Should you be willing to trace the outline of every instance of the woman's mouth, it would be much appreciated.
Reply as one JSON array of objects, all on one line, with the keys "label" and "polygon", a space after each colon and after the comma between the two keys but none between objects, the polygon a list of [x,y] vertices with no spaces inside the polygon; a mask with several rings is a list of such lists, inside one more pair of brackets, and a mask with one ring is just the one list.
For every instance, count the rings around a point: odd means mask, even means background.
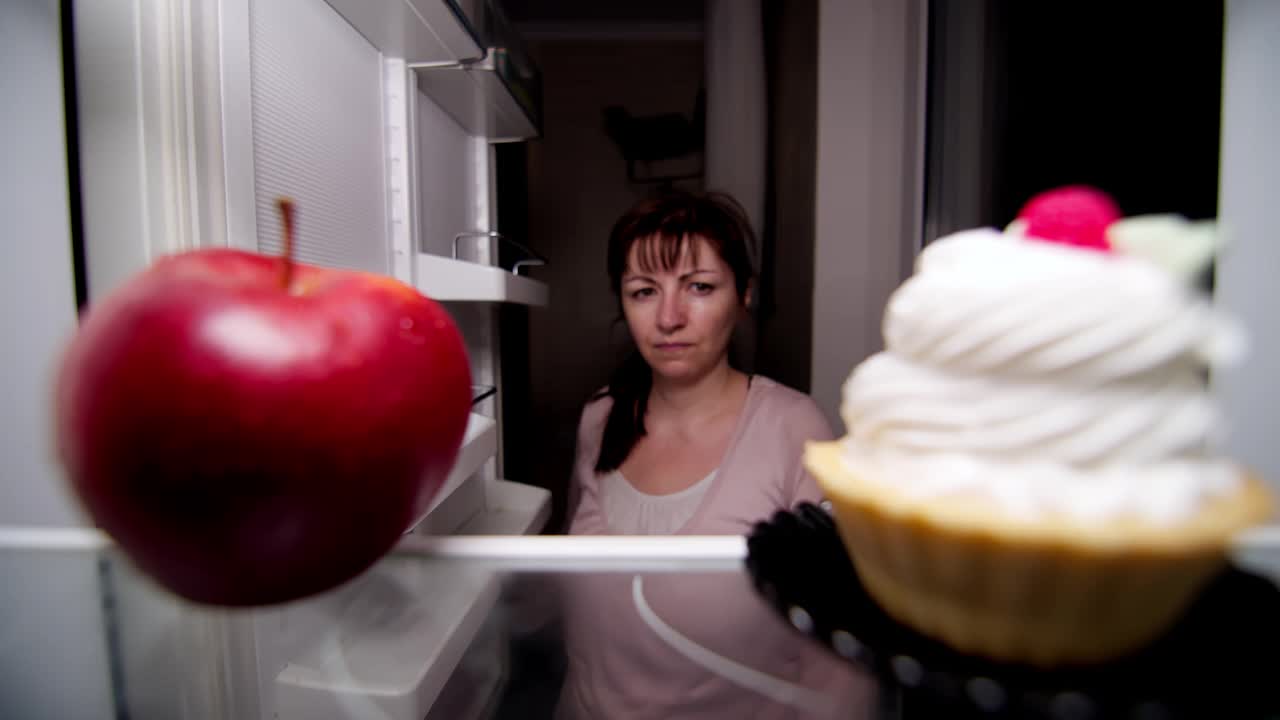
[{"label": "woman's mouth", "polygon": [[655,346],[659,351],[666,352],[672,352],[684,350],[692,346],[692,343],[676,342],[670,342],[666,343],[660,343]]}]

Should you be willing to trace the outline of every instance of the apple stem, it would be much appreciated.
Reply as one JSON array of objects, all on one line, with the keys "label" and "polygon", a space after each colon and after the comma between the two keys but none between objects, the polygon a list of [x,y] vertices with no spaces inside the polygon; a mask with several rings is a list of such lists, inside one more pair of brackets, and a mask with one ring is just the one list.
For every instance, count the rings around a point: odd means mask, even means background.
[{"label": "apple stem", "polygon": [[290,287],[293,273],[294,219],[295,206],[292,200],[285,198],[277,199],[277,205],[282,217],[283,235],[283,250],[282,256],[281,287],[287,291]]}]

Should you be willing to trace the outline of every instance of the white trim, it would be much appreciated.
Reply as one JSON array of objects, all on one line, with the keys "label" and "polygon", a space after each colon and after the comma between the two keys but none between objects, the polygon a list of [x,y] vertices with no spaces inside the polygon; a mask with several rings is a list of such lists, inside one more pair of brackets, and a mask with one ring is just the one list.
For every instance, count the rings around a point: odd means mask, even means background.
[{"label": "white trim", "polygon": [[413,284],[414,268],[415,207],[416,185],[414,142],[415,115],[413,108],[414,77],[402,58],[384,58],[383,86],[384,90],[384,129],[386,149],[386,194],[388,205],[389,272],[406,284]]},{"label": "white trim", "polygon": [[[501,309],[495,306],[489,309],[485,323],[483,338],[486,348],[485,356],[476,364],[483,383],[496,387],[496,395],[486,400],[483,407],[494,417],[497,424],[497,447],[493,461],[488,465],[486,478],[498,481],[505,473],[504,437],[507,428],[504,418],[504,399],[506,390],[502,368],[501,331]],[[497,179],[496,152],[492,144],[479,137],[472,139],[476,156],[476,169],[474,193],[476,200],[474,227],[486,231],[498,231],[497,206]],[[496,269],[499,265],[500,245],[496,243],[493,247],[494,255],[488,259]],[[547,304],[547,293],[541,293],[542,305]],[[537,299],[536,291],[532,296]]]},{"label": "white trim", "polygon": [[84,218],[88,275],[91,299],[100,298],[161,255],[198,246],[199,240],[198,186],[193,185],[196,143],[192,113],[196,56],[192,51],[189,0],[132,0],[127,4],[79,3],[75,8],[77,29],[76,58]]},{"label": "white trim", "polygon": [[111,540],[104,534],[95,528],[75,528],[71,527],[59,528],[11,526],[0,526],[0,549],[9,550],[70,551],[83,551],[102,552],[111,546]]},{"label": "white trim", "polygon": [[411,70],[405,62],[405,78],[406,128],[408,148],[407,163],[408,220],[409,266],[409,284],[416,285],[417,279],[417,271],[416,255],[423,247],[422,231],[423,226],[421,188],[422,169],[420,165],[422,151],[419,123],[421,122],[419,103],[420,99],[416,73]]},{"label": "white trim", "polygon": [[[492,200],[496,193],[496,183],[492,148],[485,138],[476,136],[470,138],[473,167],[471,195],[473,199],[471,210],[471,229],[484,232],[495,230],[496,220],[496,209]],[[492,264],[497,265],[495,257]]]},{"label": "white trim", "polygon": [[408,216],[405,201],[398,197],[407,191],[403,165],[409,159],[407,132],[411,131],[406,124],[407,116],[403,88],[398,88],[394,71],[398,59],[379,51],[378,96],[380,100],[378,105],[381,155],[381,179],[383,227],[382,231],[384,264],[378,271],[404,281],[411,280],[412,270],[408,268],[408,252],[397,262],[396,250],[405,246],[398,233],[405,226]]},{"label": "white trim", "polygon": [[189,14],[192,10],[189,0],[138,0],[136,4],[134,70],[140,174],[140,203],[143,219],[143,239],[149,261],[161,255],[193,248],[199,246],[199,218],[196,201],[198,189],[194,172],[196,165],[194,123],[191,110],[196,89],[192,82],[194,73]]},{"label": "white trim", "polygon": [[142,243],[149,257],[152,252],[152,220],[146,180],[148,168],[147,156],[148,148],[146,128],[147,124],[147,115],[145,99],[145,76],[147,71],[144,66],[143,53],[142,0],[133,0],[133,56],[134,66],[133,70],[136,129],[138,148],[137,157],[139,178],[138,199],[141,215],[140,227]]},{"label": "white trim", "polygon": [[181,107],[181,122],[184,155],[188,160],[182,168],[184,185],[187,190],[185,199],[188,204],[185,215],[189,221],[188,230],[190,234],[188,247],[200,247],[205,243],[201,232],[205,222],[196,196],[202,184],[196,112],[197,72],[200,58],[195,33],[198,22],[193,20],[193,14],[202,11],[204,3],[180,0],[182,10],[175,33],[182,36],[180,66],[182,73],[181,87],[187,90],[180,95]]},{"label": "white trim", "polygon": [[392,555],[454,560],[507,570],[574,572],[614,571],[623,572],[654,570],[673,572],[741,571],[747,554],[746,538],[741,536],[454,536],[433,537],[410,535],[401,539]]},{"label": "white trim", "polygon": [[187,118],[189,145],[188,184],[192,191],[191,196],[193,241],[196,247],[226,246],[228,242],[222,116],[222,69],[219,3],[199,0],[186,0],[188,9],[186,20],[188,40]]},{"label": "white trim", "polygon": [[1278,293],[1274,273],[1280,262],[1280,245],[1274,236],[1276,189],[1280,184],[1280,46],[1280,4],[1270,0],[1228,0],[1225,16],[1218,215],[1227,243],[1216,264],[1215,303],[1237,318],[1249,330],[1250,350],[1240,364],[1213,372],[1212,388],[1230,428],[1224,444],[1232,457],[1271,482],[1271,487],[1280,493],[1280,448],[1275,441],[1275,427],[1280,416],[1280,386],[1274,375],[1280,360],[1280,327],[1274,316]]},{"label": "white trim", "polygon": [[220,24],[222,155],[224,177],[227,244],[232,247],[252,251],[258,251],[253,132],[250,17],[249,0],[219,0]]}]

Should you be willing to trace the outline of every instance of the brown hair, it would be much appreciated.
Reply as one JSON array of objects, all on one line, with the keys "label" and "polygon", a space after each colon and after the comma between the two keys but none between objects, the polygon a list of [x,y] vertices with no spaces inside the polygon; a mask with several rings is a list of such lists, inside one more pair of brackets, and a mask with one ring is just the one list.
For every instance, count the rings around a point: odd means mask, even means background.
[{"label": "brown hair", "polygon": [[[744,300],[753,275],[750,250],[755,246],[755,237],[740,205],[727,194],[712,192],[704,193],[671,190],[639,202],[617,220],[609,236],[607,267],[612,290],[621,304],[621,283],[632,248],[638,242],[644,243],[636,257],[642,270],[671,270],[692,242],[700,239],[720,256],[732,270],[739,299]],[[644,423],[653,372],[637,349],[631,353],[614,372],[607,388],[596,397],[611,396],[613,404],[605,424],[600,451],[594,468],[597,473],[614,471],[623,463],[640,437],[646,434]]]}]

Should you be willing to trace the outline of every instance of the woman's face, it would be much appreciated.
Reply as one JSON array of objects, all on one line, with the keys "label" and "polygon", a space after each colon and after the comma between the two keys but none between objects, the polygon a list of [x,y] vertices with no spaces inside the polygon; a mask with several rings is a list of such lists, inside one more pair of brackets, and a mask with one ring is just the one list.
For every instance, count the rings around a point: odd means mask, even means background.
[{"label": "woman's face", "polygon": [[623,312],[636,345],[656,376],[671,380],[696,380],[726,359],[731,336],[745,301],[738,296],[732,270],[712,247],[700,238],[695,237],[686,242],[672,269],[649,267],[660,263],[642,263],[641,259],[654,240],[642,237],[632,244],[620,287]]}]

